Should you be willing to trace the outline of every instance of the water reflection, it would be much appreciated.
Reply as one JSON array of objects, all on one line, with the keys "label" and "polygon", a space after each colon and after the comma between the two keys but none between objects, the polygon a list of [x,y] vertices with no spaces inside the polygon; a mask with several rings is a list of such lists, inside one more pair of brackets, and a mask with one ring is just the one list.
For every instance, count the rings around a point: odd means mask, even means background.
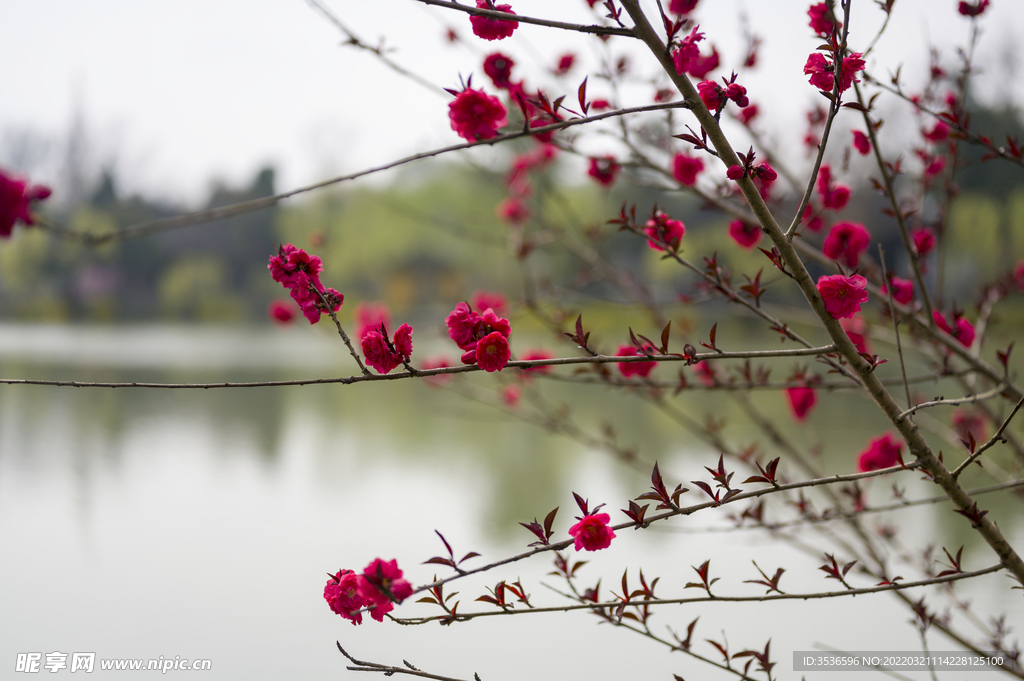
[{"label": "water reflection", "polygon": [[[218,679],[336,676],[343,665],[332,644],[336,637],[363,658],[396,662],[402,657],[433,671],[467,677],[473,672],[535,673],[541,664],[553,674],[636,675],[637,657],[625,654],[581,663],[571,650],[639,650],[645,675],[697,673],[706,678],[706,669],[607,627],[593,627],[584,614],[482,622],[450,629],[366,625],[355,629],[328,612],[319,596],[327,569],[360,568],[374,556],[400,557],[414,581],[427,581],[437,567],[413,564],[443,550],[432,530],[442,530],[459,554],[473,549],[492,559],[519,550],[530,540],[517,524],[561,505],[560,526],[570,522],[572,489],[615,510],[648,486],[647,478],[565,438],[546,435],[448,391],[410,382],[402,384],[178,391],[0,386],[0,536],[8,550],[0,565],[1,659],[7,665],[17,652],[94,651],[101,657],[210,657]],[[193,329],[159,330],[46,330],[40,343],[27,342],[39,329],[0,330],[3,376],[92,380],[259,380],[338,372],[334,340],[318,335],[224,330],[207,335],[211,355],[185,341]],[[691,534],[704,521],[695,516],[667,531],[623,532],[614,552],[594,553],[582,579],[614,585],[623,569],[661,575],[666,592],[678,593],[706,558],[736,592],[752,574],[751,556],[768,571],[785,564],[790,591],[824,588],[814,560],[757,533]],[[697,606],[666,614],[659,624],[681,631],[699,614],[703,637],[716,638],[724,628],[737,646],[761,647],[769,635],[788,670],[788,652],[818,641],[860,649],[916,649],[918,640],[891,599],[860,599],[839,605],[778,603],[755,611],[744,605]],[[578,396],[569,385],[543,385],[550,403],[569,405],[577,422],[598,429],[601,415],[612,414],[619,439],[682,479],[695,479],[717,454],[636,397]],[[870,408],[846,398],[823,403],[813,423],[830,428],[797,432],[799,446],[821,448],[826,467],[843,472],[862,445]],[[756,442],[758,433],[742,430],[739,408],[726,395],[683,394],[677,406],[700,420],[712,412],[736,442]],[[937,536],[944,546],[978,545],[971,532],[934,509],[922,508],[898,517],[909,536]],[[524,577],[536,599],[546,599],[547,564],[523,565],[460,587],[466,606],[496,579]],[[996,612],[1007,591],[1004,576],[989,576],[970,591],[982,612]],[[1021,540],[1019,501],[1007,497],[990,507],[1005,531]],[[900,480],[910,497],[931,495],[930,486],[910,476]],[[84,356],[68,351],[81,339],[116,351]],[[769,415],[785,414],[776,397],[757,395],[754,402]],[[879,481],[869,489],[872,499],[887,500],[889,481]],[[992,561],[983,547],[964,561],[978,568]],[[162,369],[153,356],[170,357]]]}]

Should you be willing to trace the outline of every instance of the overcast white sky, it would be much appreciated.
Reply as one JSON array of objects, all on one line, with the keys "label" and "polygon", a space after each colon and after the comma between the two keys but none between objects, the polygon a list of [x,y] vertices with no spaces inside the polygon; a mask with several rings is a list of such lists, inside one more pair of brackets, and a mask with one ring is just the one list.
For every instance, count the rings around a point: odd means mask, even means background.
[{"label": "overcast white sky", "polygon": [[[94,164],[114,164],[126,189],[194,203],[204,198],[213,179],[245,183],[261,164],[272,163],[278,168],[278,188],[284,189],[384,162],[412,152],[460,141],[450,129],[446,105],[449,100],[393,73],[370,55],[341,45],[342,35],[303,0],[0,0],[0,164],[11,165],[17,140],[26,131],[55,140],[66,138],[77,115],[89,133],[89,154]],[[596,63],[596,40],[523,24],[511,39],[489,44],[472,36],[466,15],[424,6],[413,0],[324,0],[354,31],[370,43],[386,38],[394,59],[440,86],[455,87],[461,75],[475,74],[474,84],[491,86],[479,67],[485,53],[499,49],[518,60],[529,85],[546,85],[553,94],[570,93]],[[752,100],[771,116],[770,129],[798,144],[803,128],[803,112],[817,96],[801,74],[804,61],[818,43],[807,28],[807,0],[702,0],[695,16],[730,68],[743,58],[738,19],[744,11],[754,32],[765,38],[759,69],[745,78]],[[921,74],[929,44],[945,50],[944,62],[954,65],[954,46],[966,44],[969,22],[956,13],[956,0],[897,0],[891,27],[868,67],[884,75],[890,66],[905,61],[908,81]],[[1019,40],[1013,34],[1024,25],[1024,1],[996,0],[984,17],[980,61],[994,63]],[[512,0],[513,9],[520,13],[591,24],[594,17],[584,0]],[[851,43],[863,50],[883,17],[873,0],[854,0]],[[563,84],[536,74],[570,49],[579,53],[582,61]],[[982,91],[992,100],[1002,97],[991,69]],[[609,43],[613,53],[637,49],[633,41],[618,37]],[[650,103],[650,89],[637,87],[628,104]],[[446,25],[455,28],[466,42],[451,46],[444,38]],[[602,91],[592,79],[591,94]]]}]

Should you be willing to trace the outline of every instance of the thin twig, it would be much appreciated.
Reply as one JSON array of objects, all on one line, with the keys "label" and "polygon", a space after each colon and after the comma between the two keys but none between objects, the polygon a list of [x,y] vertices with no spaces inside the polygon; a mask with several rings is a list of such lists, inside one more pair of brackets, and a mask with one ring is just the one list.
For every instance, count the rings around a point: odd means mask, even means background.
[{"label": "thin twig", "polygon": [[[906,396],[907,406],[912,407],[912,401],[909,383],[907,379],[906,369],[899,329],[899,318],[896,313],[894,303],[892,290],[893,286],[887,285],[887,295],[890,317],[892,318],[901,373]],[[886,282],[889,281],[883,246],[880,242],[878,245],[879,259],[882,270],[882,280]],[[914,412],[911,411],[902,413],[899,418],[901,419]]]},{"label": "thin twig", "polygon": [[476,16],[482,16],[494,19],[502,19],[584,33],[600,35],[617,35],[627,37],[636,37],[631,29],[618,27],[594,25],[584,25],[561,22],[508,13],[500,11],[466,6],[444,0],[416,0],[425,4],[461,11]]},{"label": "thin twig", "polygon": [[957,478],[969,464],[976,460],[985,451],[993,446],[1002,439],[1002,435],[1012,419],[1020,409],[1024,401],[1023,396],[1016,404],[1011,412],[1001,425],[995,434],[952,472],[953,478]]}]

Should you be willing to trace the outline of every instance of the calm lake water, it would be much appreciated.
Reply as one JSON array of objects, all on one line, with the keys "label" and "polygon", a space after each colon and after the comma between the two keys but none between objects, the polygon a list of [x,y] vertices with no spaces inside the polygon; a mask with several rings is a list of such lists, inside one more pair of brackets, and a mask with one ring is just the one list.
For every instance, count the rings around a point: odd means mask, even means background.
[{"label": "calm lake water", "polygon": [[[649,487],[648,476],[453,392],[405,380],[388,384],[188,391],[0,386],[0,613],[0,678],[13,678],[18,653],[94,652],[98,658],[211,659],[210,679],[357,678],[334,647],[337,639],[360,659],[398,665],[404,659],[427,671],[461,678],[518,679],[527,674],[549,678],[734,678],[582,613],[495,618],[447,627],[368,622],[356,628],[329,611],[321,595],[328,570],[361,569],[374,557],[397,558],[411,582],[424,583],[447,568],[420,563],[444,551],[433,530],[441,530],[460,556],[472,550],[491,560],[524,550],[532,537],[517,525],[560,505],[556,536],[564,537],[574,511],[571,490],[607,506],[616,523],[625,518],[617,510]],[[163,381],[256,380],[352,374],[339,342],[324,330],[52,327],[0,326],[0,376],[16,378]],[[621,532],[610,550],[589,554],[580,581],[618,592],[620,574],[661,576],[658,594],[667,597],[700,595],[682,587],[696,576],[691,567],[710,559],[719,594],[759,595],[752,558],[767,572],[784,565],[783,590],[802,592],[834,589],[817,568],[823,561],[757,532],[705,533],[699,527],[724,523],[723,514],[696,515],[663,529]],[[682,632],[699,615],[696,640],[728,638],[732,650],[761,649],[769,637],[780,677],[792,679],[791,652],[826,645],[849,650],[917,650],[920,644],[907,612],[885,595],[807,603],[696,604],[660,611],[651,629]],[[658,459],[669,481],[697,479],[718,455],[630,395],[582,397],[559,385],[532,385],[554,404],[570,403],[580,422],[598,430],[597,413],[609,414],[624,444],[637,444],[644,459]],[[846,403],[822,404],[801,442],[823,444],[829,472],[853,472],[852,459],[868,438]],[[463,612],[497,580],[521,578],[538,604],[561,604],[547,559],[517,564],[456,585]],[[896,517],[907,541],[930,535],[950,548],[977,544],[945,506],[921,508]],[[1009,619],[1020,628],[1023,610],[1005,575],[989,575],[960,590],[986,617],[1015,602]],[[1010,499],[992,508],[1005,532],[1022,547],[1021,501]],[[680,397],[679,406],[700,419],[707,408],[731,416],[727,397],[702,394]],[[459,379],[489,394],[510,377],[471,376]],[[969,570],[996,562],[983,546],[965,551]],[[916,475],[899,478],[911,498],[932,495]],[[874,481],[869,492],[880,503],[889,498],[890,481]],[[427,605],[405,604],[396,615],[434,614]],[[938,633],[928,639],[933,650],[956,649]],[[768,413],[785,416],[777,398],[761,400]],[[817,533],[806,534],[811,546],[826,546]],[[95,678],[130,678],[96,669]],[[757,437],[740,431],[739,442]]]}]

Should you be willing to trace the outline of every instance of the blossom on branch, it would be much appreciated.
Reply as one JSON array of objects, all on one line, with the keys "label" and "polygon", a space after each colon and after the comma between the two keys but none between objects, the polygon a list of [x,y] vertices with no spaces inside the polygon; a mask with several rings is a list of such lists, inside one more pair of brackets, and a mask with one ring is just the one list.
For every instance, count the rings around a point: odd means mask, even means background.
[{"label": "blossom on branch", "polygon": [[683,222],[671,218],[659,211],[655,216],[648,220],[644,229],[645,234],[649,237],[648,244],[651,248],[657,251],[665,251],[667,247],[674,252],[678,250],[686,230]]},{"label": "blossom on branch", "polygon": [[[810,75],[809,83],[820,90],[828,92],[832,91],[835,83],[834,76],[835,68],[830,54],[829,58],[819,52],[813,52],[808,58],[804,68],[804,74]],[[854,82],[861,82],[856,77],[856,72],[864,69],[866,65],[861,53],[854,53],[850,56],[842,59],[842,72],[840,80],[840,93],[844,92],[851,87]]]},{"label": "blossom on branch", "polygon": [[377,558],[366,567],[360,577],[358,588],[359,593],[367,603],[375,606],[370,612],[371,617],[377,621],[383,621],[384,615],[394,609],[394,603],[400,603],[411,595],[413,591],[412,585],[402,578],[403,572],[398,568],[396,560],[387,561]]},{"label": "blossom on branch", "polygon": [[933,310],[933,316],[936,326],[957,340],[965,347],[970,348],[974,341],[976,336],[976,332],[974,326],[965,318],[957,314],[954,318],[952,326],[944,314],[937,310]]},{"label": "blossom on branch", "polygon": [[894,275],[890,276],[889,285],[882,285],[881,290],[883,294],[888,294],[890,284],[892,288],[892,295],[894,300],[903,305],[908,305],[913,300],[914,294],[914,285],[912,281],[903,279]]},{"label": "blossom on branch", "polygon": [[858,471],[867,472],[899,465],[901,458],[900,453],[902,445],[894,439],[891,433],[886,433],[885,435],[869,442],[868,449],[861,453],[858,459]]},{"label": "blossom on branch", "polygon": [[700,58],[698,43],[704,39],[705,35],[698,32],[699,26],[695,26],[687,36],[681,40],[678,48],[672,53],[672,57],[676,70],[677,74],[682,75],[688,72],[693,61]]},{"label": "blossom on branch", "polygon": [[[473,32],[476,36],[489,41],[500,40],[511,36],[518,26],[518,22],[514,20],[497,19],[484,16],[475,16],[471,15],[470,20]],[[496,5],[490,0],[477,0],[476,5],[477,9],[489,9],[510,14],[515,14],[509,4]]]},{"label": "blossom on branch", "polygon": [[867,280],[861,275],[826,275],[820,277],[817,283],[817,288],[823,299],[827,310],[833,318],[838,319],[852,317],[855,313],[860,311],[860,305],[868,300],[868,293],[866,292]]},{"label": "blossom on branch", "polygon": [[47,199],[52,193],[51,189],[42,185],[29,185],[27,181],[15,178],[0,169],[0,238],[9,238],[16,222],[20,222],[27,226],[35,225],[35,221],[30,210],[32,202]]},{"label": "blossom on branch", "polygon": [[461,301],[446,319],[450,337],[465,352],[460,359],[465,364],[476,364],[487,372],[499,371],[507,364],[511,356],[508,338],[512,330],[508,320],[500,317],[490,307],[480,314],[473,311],[467,303]]},{"label": "blossom on branch", "polygon": [[606,513],[585,515],[569,529],[569,534],[575,539],[574,546],[577,551],[583,550],[592,551],[608,548],[612,540],[616,535],[613,529],[609,526],[610,516]]},{"label": "blossom on branch", "polygon": [[332,288],[325,289],[320,282],[319,275],[323,268],[320,258],[290,244],[286,244],[278,248],[278,255],[270,257],[268,265],[273,279],[290,290],[292,298],[298,303],[304,315],[311,324],[317,323],[322,313],[338,311],[344,300],[344,296]]},{"label": "blossom on branch", "polygon": [[507,110],[497,97],[488,95],[481,90],[467,88],[456,95],[456,99],[449,104],[449,115],[452,129],[461,137],[469,142],[496,137],[500,128],[508,124]]},{"label": "blossom on branch", "polygon": [[475,363],[482,369],[488,372],[501,371],[510,359],[510,349],[507,337],[497,330],[480,339],[472,352],[475,356]]},{"label": "blossom on branch", "polygon": [[825,239],[822,248],[824,255],[830,259],[843,262],[846,266],[852,268],[856,267],[862,254],[867,250],[870,242],[870,234],[861,223],[841,222],[832,227]]},{"label": "blossom on branch", "polygon": [[925,257],[935,248],[936,242],[936,236],[935,231],[927,227],[920,227],[912,230],[910,234],[916,252],[919,257]]},{"label": "blossom on branch", "polygon": [[324,597],[333,612],[351,621],[354,626],[362,623],[361,609],[370,603],[361,595],[359,588],[361,577],[351,570],[343,569],[329,579],[324,589]]},{"label": "blossom on branch", "polygon": [[699,0],[670,0],[669,5],[669,12],[679,15],[689,14],[694,11]]},{"label": "blossom on branch", "polygon": [[386,374],[404,362],[409,361],[412,351],[412,327],[405,323],[396,331],[392,341],[388,342],[386,327],[382,324],[376,329],[367,330],[362,337],[361,344],[366,364],[377,370],[379,374]]}]

